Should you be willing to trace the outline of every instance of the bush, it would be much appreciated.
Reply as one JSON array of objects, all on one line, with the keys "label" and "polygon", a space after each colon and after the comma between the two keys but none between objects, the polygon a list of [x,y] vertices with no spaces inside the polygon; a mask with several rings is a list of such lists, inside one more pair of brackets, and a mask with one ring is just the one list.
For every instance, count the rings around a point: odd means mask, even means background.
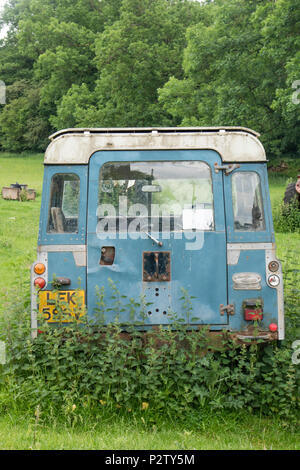
[{"label": "bush", "polygon": [[[293,419],[299,407],[299,368],[291,362],[292,350],[288,346],[280,348],[275,344],[236,345],[224,333],[220,349],[209,349],[207,330],[190,330],[174,316],[169,327],[152,329],[146,333],[139,329],[139,324],[121,325],[117,320],[109,326],[77,323],[55,327],[45,324],[39,327],[44,331],[31,341],[28,311],[10,313],[9,320],[3,324],[1,338],[6,341],[8,348],[8,361],[2,372],[0,387],[0,407],[4,412],[12,408],[53,410],[59,415],[80,406],[93,413],[100,409],[115,410],[119,408],[126,412],[140,410],[170,416],[183,416],[192,410],[208,408],[212,410],[236,410],[259,411],[264,414],[272,414]],[[131,299],[128,307],[140,309],[140,304]],[[114,289],[115,303],[119,302]]]},{"label": "bush", "polygon": [[296,195],[288,202],[286,201],[281,203],[277,208],[273,209],[273,215],[275,232],[300,232],[300,212],[298,195]]}]

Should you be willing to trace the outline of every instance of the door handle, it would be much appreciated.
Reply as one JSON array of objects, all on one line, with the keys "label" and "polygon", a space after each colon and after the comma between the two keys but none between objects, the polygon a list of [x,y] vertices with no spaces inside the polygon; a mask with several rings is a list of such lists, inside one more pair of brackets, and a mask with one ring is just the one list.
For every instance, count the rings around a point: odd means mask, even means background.
[{"label": "door handle", "polygon": [[153,241],[159,246],[162,247],[163,245],[164,244],[160,241],[151,236],[148,232],[144,231],[142,232],[144,233]]}]

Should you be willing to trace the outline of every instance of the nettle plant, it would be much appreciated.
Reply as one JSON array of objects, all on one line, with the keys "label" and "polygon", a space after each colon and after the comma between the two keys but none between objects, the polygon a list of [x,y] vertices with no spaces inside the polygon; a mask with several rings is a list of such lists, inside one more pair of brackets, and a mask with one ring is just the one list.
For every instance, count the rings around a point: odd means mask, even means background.
[{"label": "nettle plant", "polygon": [[300,215],[299,202],[296,196],[288,205],[283,202],[276,208],[273,210],[274,218],[274,225],[275,231],[280,232],[300,232]]},{"label": "nettle plant", "polygon": [[[7,342],[8,360],[2,371],[0,387],[2,399],[0,406],[7,411],[10,407],[49,410],[58,414],[73,413],[81,407],[88,413],[118,410],[127,413],[136,411],[173,416],[184,416],[188,411],[206,408],[214,410],[236,410],[243,409],[293,418],[299,407],[299,369],[292,363],[290,348],[278,348],[276,344],[265,346],[261,344],[239,345],[233,342],[224,331],[217,345],[211,345],[206,327],[192,329],[189,324],[193,317],[191,302],[185,290],[182,296],[182,309],[185,314],[185,319],[169,311],[170,324],[153,328],[145,332],[143,328],[143,316],[148,306],[142,298],[138,300],[122,295],[111,281],[109,294],[102,288],[98,288],[98,304],[94,319],[90,321],[79,315],[75,316],[73,323],[50,325],[42,318],[38,318],[41,332],[35,340],[31,339],[27,308],[11,311],[1,326],[1,339]],[[105,325],[105,316],[113,310],[115,314],[115,321]],[[126,323],[119,322],[123,311],[129,312],[131,321]],[[65,315],[67,306],[58,304],[56,308]]]}]

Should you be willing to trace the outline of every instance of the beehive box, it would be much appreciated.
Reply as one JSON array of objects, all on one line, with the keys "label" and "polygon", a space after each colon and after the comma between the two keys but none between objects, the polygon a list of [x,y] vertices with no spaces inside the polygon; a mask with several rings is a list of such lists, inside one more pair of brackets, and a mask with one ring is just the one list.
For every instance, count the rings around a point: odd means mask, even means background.
[{"label": "beehive box", "polygon": [[21,199],[24,200],[25,198],[22,198],[21,195],[26,194],[26,198],[28,200],[35,200],[36,196],[36,191],[33,189],[23,189],[12,187],[3,187],[2,190],[2,196],[4,199],[11,200],[16,200],[20,201]]},{"label": "beehive box", "polygon": [[4,199],[13,200],[20,200],[20,197],[21,189],[12,187],[3,187],[2,190],[2,196]]}]

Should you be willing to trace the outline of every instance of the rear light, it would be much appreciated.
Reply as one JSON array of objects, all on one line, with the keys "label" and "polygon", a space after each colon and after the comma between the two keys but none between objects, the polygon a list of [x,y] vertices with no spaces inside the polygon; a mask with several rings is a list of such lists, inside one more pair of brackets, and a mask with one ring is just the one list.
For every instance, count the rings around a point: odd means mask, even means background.
[{"label": "rear light", "polygon": [[244,300],[243,304],[244,318],[247,321],[262,320],[263,318],[263,307],[262,300],[257,298],[253,298],[255,299],[248,299]]},{"label": "rear light", "polygon": [[46,281],[42,278],[37,278],[36,280],[35,278],[34,285],[37,287],[41,289],[45,287],[46,283]]},{"label": "rear light", "polygon": [[276,323],[271,323],[269,326],[269,330],[272,332],[276,332],[278,328],[278,327]]},{"label": "rear light", "polygon": [[276,261],[271,261],[268,266],[268,267],[271,272],[275,272],[279,270],[279,263]]},{"label": "rear light", "polygon": [[271,287],[276,287],[280,284],[280,280],[279,276],[278,276],[274,274],[268,277],[268,282]]},{"label": "rear light", "polygon": [[44,274],[44,273],[46,269],[45,265],[41,263],[36,263],[38,264],[35,264],[34,268],[34,272],[39,275]]}]

